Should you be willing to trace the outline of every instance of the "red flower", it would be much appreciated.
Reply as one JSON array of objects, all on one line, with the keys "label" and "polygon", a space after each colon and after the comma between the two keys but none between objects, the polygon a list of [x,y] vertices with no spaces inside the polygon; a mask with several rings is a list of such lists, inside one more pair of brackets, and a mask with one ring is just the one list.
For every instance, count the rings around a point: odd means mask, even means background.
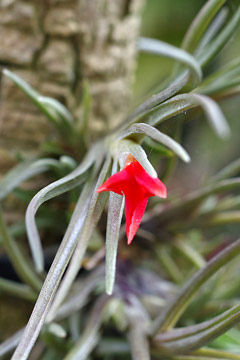
[{"label": "red flower", "polygon": [[113,175],[102,185],[97,190],[97,192],[112,191],[120,195],[125,195],[125,207],[126,227],[126,231],[129,245],[131,243],[138,229],[148,202],[148,198],[152,196],[158,196],[166,199],[167,194],[165,185],[157,178],[152,178],[132,155],[128,155],[127,159],[123,170]]}]

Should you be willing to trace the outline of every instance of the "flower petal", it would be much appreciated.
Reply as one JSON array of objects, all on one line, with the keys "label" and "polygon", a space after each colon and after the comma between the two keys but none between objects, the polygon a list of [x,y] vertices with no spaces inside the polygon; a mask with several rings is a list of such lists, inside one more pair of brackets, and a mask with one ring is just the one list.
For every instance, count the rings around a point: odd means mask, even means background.
[{"label": "flower petal", "polygon": [[97,190],[98,193],[106,191],[112,191],[120,195],[123,195],[123,188],[126,186],[127,182],[131,180],[131,177],[125,167],[123,170],[113,175],[102,184]]},{"label": "flower petal", "polygon": [[134,163],[131,163],[133,173],[138,184],[145,188],[146,194],[146,195],[151,196],[158,196],[162,198],[166,198],[167,195],[167,191],[165,186],[158,178],[154,178],[149,175],[141,165],[137,162],[132,162]]},{"label": "flower petal", "polygon": [[144,199],[140,199],[137,203],[132,201],[132,199],[126,196],[125,201],[125,208],[126,226],[126,230],[128,241],[128,246],[132,241],[139,227],[142,218],[146,208],[148,200],[148,197],[142,198]]}]

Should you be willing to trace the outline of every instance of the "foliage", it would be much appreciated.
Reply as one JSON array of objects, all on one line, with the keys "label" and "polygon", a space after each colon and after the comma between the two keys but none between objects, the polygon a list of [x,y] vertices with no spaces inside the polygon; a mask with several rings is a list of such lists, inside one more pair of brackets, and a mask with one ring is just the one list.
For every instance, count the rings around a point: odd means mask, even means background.
[{"label": "foliage", "polygon": [[[196,107],[201,108],[213,131],[222,139],[229,139],[230,129],[223,113],[216,100],[239,94],[240,76],[240,58],[205,76],[206,67],[227,43],[240,23],[240,7],[224,0],[210,0],[204,6],[191,25],[184,39],[181,49],[157,40],[141,38],[138,43],[139,50],[164,56],[176,60],[176,65],[164,84],[159,84],[159,91],[139,105],[120,126],[90,146],[86,140],[89,136],[86,116],[89,104],[88,93],[84,97],[84,126],[79,128],[79,124],[64,106],[55,100],[40,95],[14,73],[6,69],[2,72],[25,92],[33,102],[48,118],[56,130],[57,141],[49,145],[55,155],[61,149],[59,158],[44,151],[39,158],[23,160],[0,181],[0,197],[2,201],[24,181],[47,171],[55,180],[33,196],[26,211],[26,228],[22,227],[21,234],[26,231],[34,263],[20,247],[16,239],[19,234],[13,226],[7,227],[1,214],[0,219],[0,241],[22,283],[0,279],[0,290],[35,303],[32,314],[26,327],[0,345],[0,355],[8,354],[16,347],[12,360],[27,359],[36,341],[41,344],[42,359],[56,359],[60,357],[68,360],[92,358],[113,359],[126,359],[132,354],[133,359],[146,360],[152,358],[181,360],[240,359],[239,340],[234,345],[239,354],[233,353],[229,347],[234,338],[223,334],[237,324],[240,318],[238,263],[234,260],[240,253],[240,242],[229,226],[240,222],[239,197],[240,180],[237,176],[240,169],[239,159],[205,182],[201,187],[182,196],[176,193],[169,194],[168,199],[154,199],[133,247],[127,249],[119,240],[123,235],[121,224],[123,209],[123,200],[113,193],[109,196],[105,246],[102,226],[98,228],[99,222],[103,223],[108,194],[96,191],[109,175],[115,173],[122,167],[127,154],[131,153],[151,176],[157,175],[144,150],[151,146],[153,162],[156,157],[163,163],[162,177],[170,177],[174,170],[177,156],[188,164],[191,158],[181,144],[182,113]],[[35,216],[39,208],[47,201],[68,192],[68,212],[72,215],[49,271],[45,273],[45,250],[42,245]],[[61,208],[47,221],[42,221],[48,217],[43,210],[37,219],[42,228],[49,227],[54,231],[58,228]],[[174,139],[164,132],[164,122],[177,116],[176,135]],[[237,326],[234,330],[235,338],[240,337]],[[102,266],[106,249],[106,269]],[[80,162],[73,156],[79,151]],[[218,340],[223,339],[220,347]],[[67,155],[63,149],[69,149]],[[223,228],[229,231],[227,235]]]}]

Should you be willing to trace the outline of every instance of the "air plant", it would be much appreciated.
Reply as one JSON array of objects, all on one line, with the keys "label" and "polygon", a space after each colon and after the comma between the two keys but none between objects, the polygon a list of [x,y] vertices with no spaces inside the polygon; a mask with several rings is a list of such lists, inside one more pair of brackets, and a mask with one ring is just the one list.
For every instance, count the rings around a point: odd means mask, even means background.
[{"label": "air plant", "polygon": [[[160,162],[165,160],[165,175],[174,169],[174,160],[178,157],[188,164],[191,158],[180,143],[180,137],[173,139],[162,131],[161,124],[175,116],[195,107],[202,109],[211,127],[220,138],[228,139],[230,130],[224,115],[216,100],[239,94],[239,83],[240,59],[236,59],[207,76],[203,77],[203,69],[220,51],[229,40],[238,27],[240,20],[240,7],[223,0],[209,0],[194,20],[187,33],[180,48],[152,39],[140,38],[137,44],[139,50],[174,59],[176,64],[166,83],[159,86],[160,90],[142,103],[128,116],[122,124],[89,147],[83,156],[80,142],[87,137],[85,125],[80,131],[74,118],[64,106],[54,99],[42,96],[15,74],[6,69],[2,73],[11,79],[47,117],[56,129],[62,154],[58,157],[32,159],[21,162],[2,179],[0,185],[0,199],[3,200],[24,181],[38,174],[50,171],[55,180],[35,194],[28,206],[26,213],[26,231],[34,263],[22,252],[15,239],[13,226],[7,227],[1,214],[0,219],[1,244],[23,284],[0,278],[0,289],[36,303],[27,325],[0,345],[0,356],[13,351],[12,360],[27,359],[41,332],[42,355],[69,360],[93,358],[110,359],[125,359],[129,357],[140,360],[155,359],[189,360],[240,359],[240,355],[228,348],[234,338],[223,338],[222,348],[218,349],[217,340],[240,320],[238,264],[233,260],[240,254],[240,240],[233,236],[226,238],[220,236],[222,225],[240,223],[239,196],[240,181],[237,175],[240,169],[239,158],[196,190],[182,196],[169,193],[166,199],[166,190],[144,149],[150,143]],[[47,274],[44,265],[44,253],[36,221],[38,209],[47,201],[67,192],[78,197],[66,231]],[[124,231],[120,228],[125,203],[128,243],[135,235],[139,235],[129,247],[119,246],[119,238],[124,238]],[[154,195],[161,196],[154,201],[142,222],[142,227],[137,231],[149,197]],[[205,241],[205,229],[213,227],[218,235],[211,241]],[[104,216],[107,212],[105,246],[102,240]],[[236,327],[235,346],[240,353],[239,331]],[[82,158],[79,164],[74,156],[79,149]],[[96,239],[95,253],[89,257],[90,249]],[[78,273],[83,266],[88,272]],[[56,227],[56,218],[49,225]],[[149,252],[146,257],[139,255],[145,252]],[[218,271],[225,268],[220,277]],[[101,219],[101,230],[97,229]],[[64,153],[64,149],[70,149],[68,153]]]}]

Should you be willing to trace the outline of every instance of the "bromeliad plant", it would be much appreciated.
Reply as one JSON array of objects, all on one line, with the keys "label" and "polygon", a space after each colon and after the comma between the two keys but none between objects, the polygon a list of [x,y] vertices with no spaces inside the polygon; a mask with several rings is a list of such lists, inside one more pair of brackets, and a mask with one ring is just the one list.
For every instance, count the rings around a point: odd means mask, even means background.
[{"label": "bromeliad plant", "polygon": [[[164,359],[193,360],[240,359],[240,354],[226,351],[234,340],[231,332],[227,339],[220,336],[240,321],[239,287],[239,265],[233,260],[240,252],[240,241],[234,235],[221,237],[221,226],[240,222],[239,197],[240,180],[236,176],[240,168],[239,159],[212,178],[201,188],[182,197],[169,193],[166,200],[166,187],[159,179],[144,150],[148,146],[165,161],[165,176],[172,171],[176,155],[188,164],[190,157],[179,143],[159,130],[161,123],[194,107],[200,107],[216,133],[222,138],[228,138],[230,131],[222,111],[215,100],[239,93],[240,60],[236,59],[203,79],[202,70],[221,50],[238,27],[240,19],[240,7],[230,1],[210,0],[205,5],[190,27],[184,39],[181,49],[156,40],[141,38],[138,43],[138,49],[174,59],[177,64],[167,82],[159,91],[136,108],[120,126],[88,148],[78,166],[76,153],[81,157],[87,141],[86,126],[77,126],[73,117],[63,105],[53,99],[42,96],[16,75],[8,70],[2,72],[22,89],[55,126],[59,136],[58,150],[60,154],[59,158],[41,158],[23,161],[6,175],[0,183],[0,195],[1,201],[24,181],[49,170],[58,179],[39,191],[29,203],[26,214],[26,230],[35,267],[25,257],[14,238],[16,227],[7,228],[1,214],[0,221],[1,245],[8,255],[16,272],[24,284],[19,284],[0,278],[0,288],[17,296],[36,302],[28,324],[0,346],[0,352],[2,356],[16,347],[12,360],[27,359],[41,331],[42,354],[45,358],[86,359],[92,353],[92,358],[125,359],[131,355],[135,359]],[[73,197],[79,195],[68,226],[48,273],[44,274],[44,254],[35,218],[37,211],[44,202],[70,191]],[[143,226],[137,234],[145,240],[136,239],[131,247],[120,246],[117,260],[119,237],[124,237],[120,228],[125,205],[126,229],[129,245],[137,232],[149,198],[155,196],[162,198],[150,205],[150,211],[143,220]],[[102,235],[96,227],[107,207],[106,246],[102,242]],[[56,218],[47,223],[45,217],[36,216],[40,226],[56,227]],[[214,227],[215,231],[212,241],[206,241],[208,227]],[[236,327],[237,339],[235,345],[240,353],[239,331]],[[78,275],[82,266],[90,272],[86,275]],[[87,257],[94,245],[96,250],[94,255]],[[84,327],[80,334],[80,317]],[[102,263],[106,252],[105,271]],[[224,273],[217,272],[224,267]],[[68,149],[67,155],[63,149]]]}]

